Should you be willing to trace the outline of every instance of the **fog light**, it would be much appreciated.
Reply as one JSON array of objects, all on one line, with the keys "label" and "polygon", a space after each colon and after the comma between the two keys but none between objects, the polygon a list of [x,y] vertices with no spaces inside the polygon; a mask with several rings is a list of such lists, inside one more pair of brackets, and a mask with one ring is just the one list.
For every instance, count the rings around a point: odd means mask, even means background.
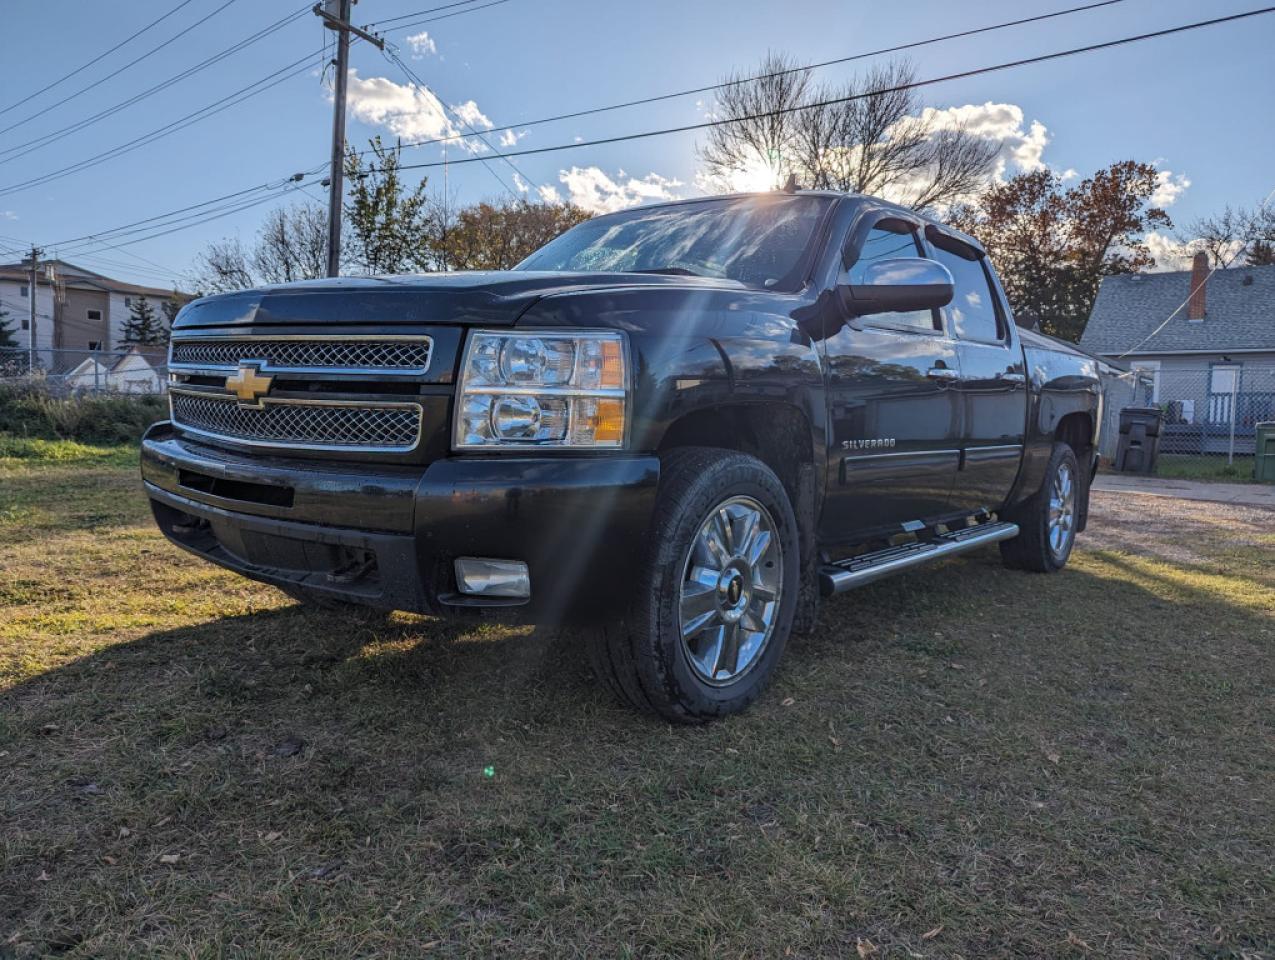
[{"label": "fog light", "polygon": [[521,561],[463,557],[455,560],[454,565],[458,587],[461,593],[480,596],[528,598],[530,594],[529,572],[526,563]]}]

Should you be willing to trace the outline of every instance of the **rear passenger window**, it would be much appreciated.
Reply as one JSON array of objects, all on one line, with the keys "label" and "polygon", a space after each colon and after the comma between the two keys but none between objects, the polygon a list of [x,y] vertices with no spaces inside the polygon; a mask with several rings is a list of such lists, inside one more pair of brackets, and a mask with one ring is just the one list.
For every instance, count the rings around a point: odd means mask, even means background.
[{"label": "rear passenger window", "polygon": [[[999,344],[1005,337],[1004,325],[999,314],[997,303],[983,260],[974,250],[956,241],[945,242],[939,238],[934,249],[935,259],[949,269],[955,281],[954,297],[947,308],[953,332],[959,339]],[[937,240],[932,234],[931,241]]]},{"label": "rear passenger window", "polygon": [[[862,284],[866,267],[874,261],[897,258],[908,258],[922,256],[922,251],[915,235],[907,225],[901,221],[884,220],[873,227],[866,237],[855,263],[848,269],[846,282],[850,284]],[[885,323],[891,325],[901,325],[931,331],[939,328],[936,312],[928,310],[875,314],[862,318],[865,323]]]}]

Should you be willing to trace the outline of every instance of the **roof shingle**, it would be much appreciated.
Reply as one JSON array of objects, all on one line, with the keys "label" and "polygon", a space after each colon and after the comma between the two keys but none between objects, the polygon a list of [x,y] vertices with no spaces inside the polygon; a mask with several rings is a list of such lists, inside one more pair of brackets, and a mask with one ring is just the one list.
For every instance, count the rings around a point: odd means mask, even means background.
[{"label": "roof shingle", "polygon": [[1105,276],[1080,344],[1087,352],[1110,356],[1130,351],[1132,355],[1193,351],[1212,352],[1251,350],[1275,350],[1275,266],[1235,267],[1215,272],[1206,282],[1206,319],[1196,322],[1189,321],[1184,303],[1190,291],[1191,271]]}]

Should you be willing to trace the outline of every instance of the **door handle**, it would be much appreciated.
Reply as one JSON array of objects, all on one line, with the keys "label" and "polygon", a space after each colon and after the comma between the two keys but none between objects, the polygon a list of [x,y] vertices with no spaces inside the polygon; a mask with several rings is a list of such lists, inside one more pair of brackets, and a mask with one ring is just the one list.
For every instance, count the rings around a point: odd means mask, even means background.
[{"label": "door handle", "polygon": [[960,373],[956,370],[944,367],[935,367],[929,369],[926,374],[928,378],[936,380],[952,382],[960,379]]},{"label": "door handle", "polygon": [[1026,383],[1026,375],[1022,373],[1012,372],[1001,374],[999,378],[1004,382],[1017,385]]}]

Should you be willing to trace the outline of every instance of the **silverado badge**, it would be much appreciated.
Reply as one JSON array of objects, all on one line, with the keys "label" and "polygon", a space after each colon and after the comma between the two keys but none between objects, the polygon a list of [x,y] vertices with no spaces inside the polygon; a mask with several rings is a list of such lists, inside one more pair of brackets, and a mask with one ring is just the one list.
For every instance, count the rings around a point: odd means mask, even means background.
[{"label": "silverado badge", "polygon": [[241,364],[236,373],[228,377],[225,382],[226,389],[234,393],[240,405],[256,407],[262,407],[262,399],[271,389],[273,377],[261,374],[258,365]]}]

